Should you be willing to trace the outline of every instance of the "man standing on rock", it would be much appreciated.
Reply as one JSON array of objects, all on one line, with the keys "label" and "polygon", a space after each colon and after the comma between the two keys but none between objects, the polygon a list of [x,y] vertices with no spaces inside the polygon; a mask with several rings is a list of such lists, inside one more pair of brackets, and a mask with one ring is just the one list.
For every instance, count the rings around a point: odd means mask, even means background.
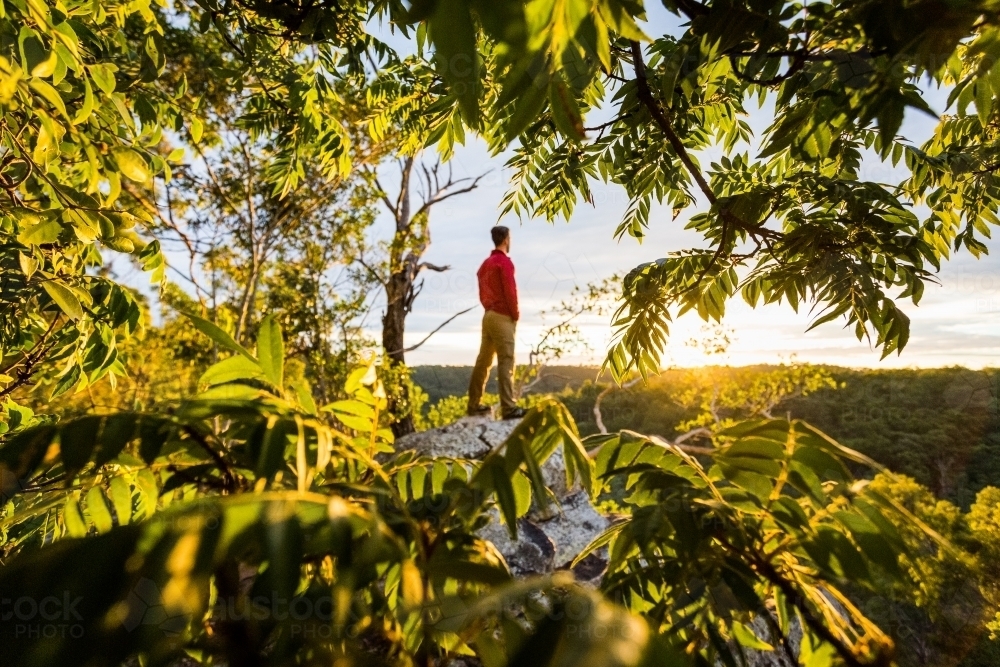
[{"label": "man standing on rock", "polygon": [[486,312],[483,319],[481,345],[469,387],[469,400],[467,409],[468,415],[484,415],[490,412],[490,408],[480,403],[495,355],[498,360],[498,380],[502,419],[522,418],[526,410],[517,407],[513,389],[513,376],[515,361],[515,330],[519,314],[513,264],[508,256],[510,245],[510,230],[503,226],[494,226],[490,231],[495,248],[477,272],[480,300]]}]

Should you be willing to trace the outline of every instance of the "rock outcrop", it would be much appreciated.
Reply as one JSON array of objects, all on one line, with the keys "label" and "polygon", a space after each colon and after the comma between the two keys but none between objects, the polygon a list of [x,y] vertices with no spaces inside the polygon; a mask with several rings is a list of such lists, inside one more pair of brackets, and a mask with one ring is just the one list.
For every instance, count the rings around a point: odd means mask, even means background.
[{"label": "rock outcrop", "polygon": [[[609,519],[595,510],[586,492],[578,488],[567,488],[562,453],[557,450],[543,466],[542,471],[546,482],[558,501],[558,506],[540,510],[536,507],[518,521],[518,541],[512,541],[495,508],[492,512],[492,521],[480,531],[480,536],[492,542],[504,557],[513,574],[522,577],[565,569],[587,545],[610,525]],[[403,437],[396,443],[399,450],[412,449],[429,456],[443,456],[480,460],[503,443],[517,425],[517,421],[495,421],[487,417],[466,417],[450,425]],[[752,623],[756,635],[776,645],[777,651],[744,650],[750,667],[792,667],[796,664],[771,636],[770,630],[759,617]],[[578,581],[596,586],[607,568],[607,552],[606,547],[587,557],[573,569]],[[797,655],[802,634],[797,619],[793,619],[788,646],[792,655]],[[448,667],[469,667],[480,664],[473,659],[453,661]]]},{"label": "rock outcrop", "polygon": [[[567,488],[562,452],[557,450],[541,468],[546,484],[552,491],[558,504],[541,510],[536,507],[518,522],[518,541],[511,540],[506,527],[501,524],[498,513],[494,511],[493,520],[481,532],[482,537],[492,542],[504,556],[513,573],[518,576],[546,573],[566,568],[589,543],[609,526],[609,520],[595,510],[586,492],[578,488]],[[465,417],[449,425],[403,437],[396,444],[398,450],[412,449],[429,456],[442,456],[480,460],[504,442],[518,424],[515,420],[495,421],[488,417]],[[605,553],[597,553],[582,561],[575,570],[579,580],[586,582],[598,582],[606,567]]]}]

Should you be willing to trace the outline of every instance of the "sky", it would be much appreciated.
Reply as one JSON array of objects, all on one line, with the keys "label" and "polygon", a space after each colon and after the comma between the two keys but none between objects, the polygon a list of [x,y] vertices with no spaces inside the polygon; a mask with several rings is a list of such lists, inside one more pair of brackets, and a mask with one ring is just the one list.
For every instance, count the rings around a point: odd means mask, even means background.
[{"label": "sky", "polygon": [[[613,234],[627,206],[627,197],[621,187],[593,182],[594,205],[579,204],[570,221],[553,223],[509,215],[498,221],[499,206],[510,180],[503,156],[491,158],[483,142],[474,139],[456,150],[452,163],[457,177],[485,175],[476,191],[450,199],[434,207],[431,214],[431,246],[424,259],[453,267],[447,274],[426,273],[424,287],[407,322],[407,345],[415,344],[455,313],[478,304],[475,272],[492,248],[488,229],[498,222],[512,228],[511,258],[515,264],[522,318],[517,327],[517,355],[522,363],[547,326],[540,312],[556,307],[576,286],[619,273],[677,250],[699,246],[700,236],[683,229],[689,216],[707,207],[691,208],[675,221],[667,208],[651,212],[649,233],[641,244],[629,236],[617,242]],[[806,333],[809,323],[808,306],[795,313],[788,304],[751,308],[738,298],[730,302],[722,325],[733,332],[727,353],[709,358],[687,342],[704,334],[704,323],[693,312],[676,321],[663,361],[665,366],[690,366],[716,362],[737,365],[798,361],[856,367],[933,367],[960,365],[972,368],[1000,367],[1000,244],[987,242],[994,254],[977,260],[966,252],[956,253],[937,276],[941,285],[929,286],[919,306],[899,302],[911,320],[911,338],[903,352],[880,361],[880,352],[835,321]],[[476,358],[482,309],[478,307],[450,323],[407,357],[408,364],[471,365]],[[612,336],[609,317],[593,317],[579,322],[590,347],[562,360],[567,363],[600,364]],[[918,145],[932,134],[936,120],[918,111],[909,109],[900,133]],[[658,5],[650,9],[648,34],[676,31],[678,22]],[[876,161],[864,162],[862,179],[887,182],[898,180],[899,172]],[[758,135],[773,120],[767,108],[750,111],[748,120]],[[947,91],[929,90],[926,97],[937,112],[944,110]],[[390,234],[391,224],[387,214],[377,222],[377,233]],[[700,155],[702,165],[718,157],[720,150]],[[586,124],[603,121],[598,110]]]}]

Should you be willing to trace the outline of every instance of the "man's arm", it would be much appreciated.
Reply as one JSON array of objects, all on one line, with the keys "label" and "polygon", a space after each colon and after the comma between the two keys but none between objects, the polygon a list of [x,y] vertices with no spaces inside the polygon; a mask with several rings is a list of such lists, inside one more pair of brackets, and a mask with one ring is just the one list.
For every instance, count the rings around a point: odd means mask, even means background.
[{"label": "man's arm", "polygon": [[519,313],[517,291],[513,264],[509,259],[501,264],[501,280],[504,298],[512,317],[515,322],[519,320]]}]

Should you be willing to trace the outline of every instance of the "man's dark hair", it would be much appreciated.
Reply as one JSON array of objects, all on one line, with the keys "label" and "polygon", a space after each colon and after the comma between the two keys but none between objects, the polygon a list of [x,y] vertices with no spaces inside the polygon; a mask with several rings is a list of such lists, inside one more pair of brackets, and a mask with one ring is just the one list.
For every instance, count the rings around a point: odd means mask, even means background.
[{"label": "man's dark hair", "polygon": [[508,227],[498,225],[491,228],[491,235],[494,245],[497,246],[501,245],[510,236],[510,231]]}]

